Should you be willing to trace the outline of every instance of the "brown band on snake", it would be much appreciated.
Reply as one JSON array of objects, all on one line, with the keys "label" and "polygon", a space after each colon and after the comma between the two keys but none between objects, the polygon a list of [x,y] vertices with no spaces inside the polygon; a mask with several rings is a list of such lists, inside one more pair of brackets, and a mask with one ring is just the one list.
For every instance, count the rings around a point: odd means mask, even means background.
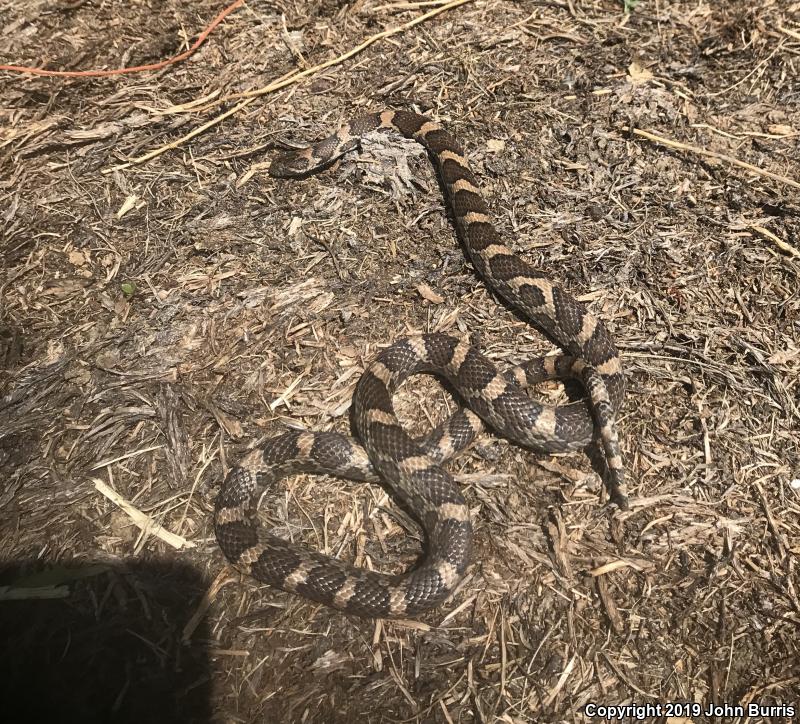
[{"label": "brown band on snake", "polygon": [[[582,449],[597,436],[604,448],[615,502],[624,507],[622,462],[613,418],[623,396],[624,381],[618,355],[604,324],[589,314],[585,307],[501,243],[460,145],[434,121],[411,112],[389,111],[358,117],[331,136],[310,147],[277,157],[269,170],[274,177],[303,177],[319,170],[356,146],[365,133],[390,128],[424,145],[436,163],[458,231],[479,274],[496,291],[564,349],[568,355],[531,360],[525,366],[501,375],[490,360],[458,339],[435,333],[401,340],[382,352],[361,378],[354,397],[354,428],[363,445],[337,433],[290,432],[268,441],[262,448],[249,454],[228,476],[215,505],[215,531],[225,557],[256,579],[352,614],[375,617],[410,616],[435,606],[450,594],[470,564],[471,532],[468,509],[456,485],[441,463],[468,445],[481,430],[481,419],[514,442],[545,452]],[[425,557],[415,569],[397,577],[358,568],[271,535],[259,523],[255,508],[260,490],[292,472],[330,473],[350,479],[387,482],[422,525],[425,535]],[[424,371],[446,377],[474,412],[462,409],[422,441],[410,437],[401,427],[393,410],[392,395],[404,378]],[[582,379],[590,402],[550,407],[535,402],[520,388],[545,379],[568,376]]]}]

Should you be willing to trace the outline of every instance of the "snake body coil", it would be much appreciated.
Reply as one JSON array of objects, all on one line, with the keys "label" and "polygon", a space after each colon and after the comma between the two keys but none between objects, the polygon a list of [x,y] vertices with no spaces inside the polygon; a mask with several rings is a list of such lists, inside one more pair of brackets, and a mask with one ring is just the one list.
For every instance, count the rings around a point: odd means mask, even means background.
[{"label": "snake body coil", "polygon": [[[381,129],[394,130],[421,143],[435,160],[456,227],[478,272],[490,286],[565,350],[566,355],[542,358],[504,374],[473,347],[453,337],[434,333],[407,338],[384,350],[362,376],[355,392],[353,424],[363,446],[338,433],[287,432],[249,454],[230,472],[217,499],[215,509],[215,533],[224,553],[239,569],[271,585],[352,614],[374,617],[412,616],[437,605],[451,593],[469,565],[472,532],[468,509],[461,493],[441,463],[469,444],[482,427],[481,419],[514,442],[542,451],[580,450],[597,437],[603,446],[616,502],[624,506],[622,465],[613,417],[622,400],[624,384],[619,357],[607,330],[584,306],[501,243],[460,145],[434,121],[409,111],[386,111],[358,117],[329,137],[309,147],[277,157],[270,168],[271,175],[282,178],[306,176],[326,166],[356,146],[364,134]],[[302,471],[368,481],[385,480],[417,518],[424,529],[426,553],[421,563],[409,573],[393,576],[358,568],[271,535],[260,526],[255,509],[259,491],[287,474]],[[474,413],[464,408],[422,441],[410,437],[398,423],[391,396],[405,377],[427,371],[447,378]],[[521,388],[540,380],[566,376],[580,377],[588,391],[589,402],[553,407],[537,404]]]}]

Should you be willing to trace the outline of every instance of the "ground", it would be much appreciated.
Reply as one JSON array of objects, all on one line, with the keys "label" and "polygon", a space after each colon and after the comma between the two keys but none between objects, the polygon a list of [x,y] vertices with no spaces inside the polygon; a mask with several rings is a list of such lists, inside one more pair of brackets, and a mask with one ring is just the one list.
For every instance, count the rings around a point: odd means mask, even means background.
[{"label": "ground", "polygon": [[[367,0],[248,0],[188,59],[163,70],[102,78],[45,78],[0,71],[0,504],[2,635],[7,639],[3,700],[52,714],[56,707],[89,720],[276,722],[492,722],[589,721],[584,705],[679,702],[800,705],[799,595],[800,361],[800,2],[691,2],[606,0],[554,2],[473,0],[371,44],[358,54],[269,91],[271,81],[338,57],[379,32],[399,27],[438,4]],[[347,431],[349,402],[360,373],[381,347],[410,332],[437,330],[474,338],[499,365],[510,365],[553,348],[478,279],[456,240],[427,158],[411,142],[373,138],[331,170],[300,183],[269,178],[266,165],[279,148],[320,138],[357,113],[386,107],[416,109],[440,120],[464,143],[501,233],[518,253],[559,281],[606,321],[621,351],[629,389],[618,419],[632,508],[611,506],[586,454],[538,456],[488,433],[449,467],[463,485],[475,525],[475,563],[450,602],[417,620],[393,623],[354,619],[258,584],[228,568],[212,533],[213,502],[224,474],[246,450],[289,426]],[[181,52],[223,7],[219,2],[1,2],[0,62],[76,70],[152,63]],[[280,533],[364,566],[401,572],[419,553],[419,531],[381,487],[306,476],[285,481],[261,502],[266,521]],[[434,379],[409,381],[396,401],[405,422],[421,432],[455,403]],[[174,545],[134,523],[137,511],[194,546]],[[545,399],[561,399],[561,386],[541,389]],[[676,711],[697,723],[710,716]]]}]

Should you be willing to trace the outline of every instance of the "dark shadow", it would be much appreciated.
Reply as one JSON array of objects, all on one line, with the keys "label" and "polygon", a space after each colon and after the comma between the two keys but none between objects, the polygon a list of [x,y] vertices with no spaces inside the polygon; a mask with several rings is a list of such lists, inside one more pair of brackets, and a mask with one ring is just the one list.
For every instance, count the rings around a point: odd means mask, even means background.
[{"label": "dark shadow", "polygon": [[0,720],[10,722],[105,722],[205,724],[211,720],[209,655],[206,648],[208,637],[203,620],[192,633],[188,643],[182,643],[183,629],[194,613],[207,585],[195,569],[182,563],[157,562],[49,564],[42,561],[0,564],[0,639],[3,653],[0,662]]}]

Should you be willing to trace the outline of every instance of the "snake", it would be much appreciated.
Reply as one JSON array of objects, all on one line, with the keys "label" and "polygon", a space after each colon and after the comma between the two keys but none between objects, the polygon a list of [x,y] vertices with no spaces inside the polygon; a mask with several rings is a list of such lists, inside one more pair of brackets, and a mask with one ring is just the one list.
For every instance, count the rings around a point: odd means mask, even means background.
[{"label": "snake", "polygon": [[[214,531],[223,554],[236,569],[260,582],[348,614],[371,618],[409,618],[439,606],[458,588],[472,560],[472,525],[467,501],[443,464],[470,444],[486,424],[513,442],[540,452],[575,451],[597,442],[603,451],[612,502],[625,509],[624,470],[615,420],[623,400],[625,383],[619,353],[605,325],[569,293],[502,242],[461,145],[436,120],[408,110],[386,110],[357,117],[313,145],[278,153],[268,170],[276,179],[302,179],[324,170],[359,145],[366,134],[395,132],[422,145],[433,162],[458,236],[479,276],[496,293],[562,349],[562,353],[536,358],[503,373],[472,343],[443,333],[416,334],[399,340],[382,350],[359,379],[353,397],[351,415],[355,438],[336,432],[286,431],[246,454],[227,474],[215,502]],[[363,568],[276,536],[261,523],[257,506],[263,491],[273,489],[280,479],[298,472],[333,475],[341,478],[384,484],[424,531],[423,553],[412,569],[396,575]],[[406,378],[424,372],[446,379],[459,395],[464,405],[423,439],[413,437],[402,428],[393,407],[393,395]],[[555,406],[540,404],[524,389],[542,380],[567,377],[579,379],[587,391],[586,399]]]}]

